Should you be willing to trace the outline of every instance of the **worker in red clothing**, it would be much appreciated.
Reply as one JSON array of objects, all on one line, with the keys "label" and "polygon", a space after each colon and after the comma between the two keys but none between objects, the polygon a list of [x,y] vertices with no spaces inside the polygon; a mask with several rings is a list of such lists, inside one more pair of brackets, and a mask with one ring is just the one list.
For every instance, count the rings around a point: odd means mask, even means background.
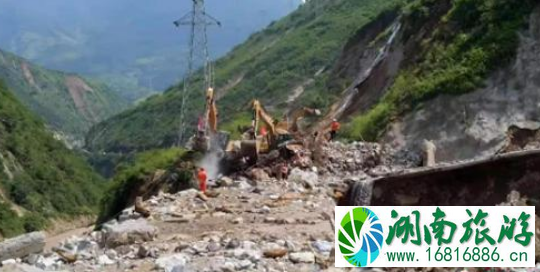
[{"label": "worker in red clothing", "polygon": [[267,133],[266,127],[262,126],[260,130],[260,135],[264,137],[266,137]]},{"label": "worker in red clothing", "polygon": [[332,123],[331,123],[330,140],[334,140],[338,131],[339,131],[341,126],[337,119],[333,119]]},{"label": "worker in red clothing", "polygon": [[199,183],[200,189],[203,193],[206,193],[206,186],[207,178],[207,174],[204,168],[200,167],[202,168],[199,168],[198,175],[197,175]]}]

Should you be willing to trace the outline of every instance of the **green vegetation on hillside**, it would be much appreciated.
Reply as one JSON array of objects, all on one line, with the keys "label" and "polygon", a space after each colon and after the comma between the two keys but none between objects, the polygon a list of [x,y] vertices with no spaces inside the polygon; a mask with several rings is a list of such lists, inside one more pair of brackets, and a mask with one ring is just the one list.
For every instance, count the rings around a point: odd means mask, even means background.
[{"label": "green vegetation on hillside", "polygon": [[[117,173],[113,179],[100,203],[100,213],[97,221],[99,225],[112,217],[116,216],[131,203],[135,196],[139,196],[138,190],[144,185],[156,170],[167,170],[175,167],[176,162],[188,159],[185,150],[176,148],[164,149],[147,151],[137,154],[131,162],[126,162],[117,167]],[[188,175],[178,179],[187,181],[191,178],[191,173],[186,174]]]},{"label": "green vegetation on hillside", "polygon": [[[0,81],[0,234],[5,237],[12,236],[25,231],[30,231],[42,228],[47,219],[55,217],[71,217],[95,212],[105,183],[82,158],[66,148],[60,141],[55,140],[40,119],[26,109]],[[23,217],[18,217],[10,208],[13,203],[25,210]]]},{"label": "green vegetation on hillside", "polygon": [[120,98],[103,84],[88,80],[73,74],[49,70],[31,63],[14,55],[0,50],[0,77],[21,102],[32,111],[43,118],[50,127],[64,134],[81,139],[92,125],[124,109],[126,105]]},{"label": "green vegetation on hillside", "polygon": [[[526,26],[528,16],[533,9],[536,1],[530,0],[519,1],[511,0],[453,0],[449,11],[445,15],[438,19],[437,25],[430,38],[424,41],[418,52],[423,52],[418,62],[409,67],[402,70],[390,90],[374,108],[366,114],[355,118],[348,127],[346,133],[350,138],[359,139],[374,140],[384,131],[391,120],[415,108],[421,103],[441,94],[461,94],[472,91],[481,86],[486,77],[492,72],[506,64],[515,57],[516,52],[519,42],[518,32]],[[439,1],[435,0],[417,0],[404,8],[404,21],[409,31],[413,31],[427,21]]]},{"label": "green vegetation on hillside", "polygon": [[[238,124],[244,123],[236,118],[245,118],[244,113],[250,110],[249,102],[255,98],[260,99],[275,117],[279,117],[276,113],[281,112],[290,107],[308,106],[322,108],[329,106],[339,95],[342,89],[327,89],[328,75],[343,46],[351,35],[383,11],[395,8],[402,0],[311,0],[287,17],[272,24],[263,31],[253,35],[245,42],[216,63],[216,77],[217,93],[222,97],[218,102],[221,123],[220,127],[231,128],[235,131]],[[123,152],[171,146],[176,140],[179,123],[182,84],[171,88],[162,95],[154,96],[136,107],[95,126],[87,136],[87,146],[93,150]],[[204,91],[201,87],[201,77],[199,73],[193,80],[190,102],[186,111],[189,128],[188,133],[192,132],[203,109]],[[306,83],[311,78],[314,82],[305,86],[305,92],[291,105],[286,102],[296,87]]]}]

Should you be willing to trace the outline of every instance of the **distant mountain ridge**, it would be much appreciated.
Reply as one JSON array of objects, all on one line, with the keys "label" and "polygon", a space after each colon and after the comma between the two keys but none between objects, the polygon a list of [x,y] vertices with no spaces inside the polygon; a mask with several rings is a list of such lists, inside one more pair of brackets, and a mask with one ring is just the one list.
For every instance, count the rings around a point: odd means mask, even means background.
[{"label": "distant mountain ridge", "polygon": [[[113,87],[116,92],[133,102],[155,91],[162,91],[182,77],[188,50],[189,28],[176,28],[172,23],[190,10],[192,0],[161,0],[157,2],[122,0],[94,0],[90,1],[78,0],[49,0],[43,5],[37,5],[32,1],[0,0],[0,25],[9,27],[0,27],[0,47],[41,65],[54,69],[73,72],[98,79]],[[208,31],[210,52],[213,57],[221,56],[255,32],[292,11],[300,4],[300,0],[251,0],[247,1],[229,0],[206,0],[207,12],[222,21],[222,27],[211,27]]]},{"label": "distant mountain ridge", "polygon": [[73,140],[80,139],[92,125],[105,119],[125,108],[126,104],[120,97],[103,84],[92,81],[75,74],[49,70],[34,64],[13,54],[0,50],[0,77],[23,104],[45,120],[48,125],[55,131]]}]

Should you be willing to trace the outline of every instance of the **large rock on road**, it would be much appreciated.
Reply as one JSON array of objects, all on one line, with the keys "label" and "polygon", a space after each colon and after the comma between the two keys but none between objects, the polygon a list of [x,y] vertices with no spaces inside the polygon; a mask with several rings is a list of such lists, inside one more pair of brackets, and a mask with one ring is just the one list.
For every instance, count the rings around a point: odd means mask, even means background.
[{"label": "large rock on road", "polygon": [[4,241],[0,243],[0,262],[5,260],[12,259],[21,258],[34,253],[39,253],[43,251],[45,244],[45,238],[46,236],[44,232],[35,232],[26,234],[10,239]]},{"label": "large rock on road", "polygon": [[107,247],[112,248],[123,245],[152,241],[156,238],[158,233],[158,229],[154,226],[150,224],[147,220],[142,218],[135,220],[128,220],[120,223],[114,224],[107,224],[103,226],[103,245]]}]

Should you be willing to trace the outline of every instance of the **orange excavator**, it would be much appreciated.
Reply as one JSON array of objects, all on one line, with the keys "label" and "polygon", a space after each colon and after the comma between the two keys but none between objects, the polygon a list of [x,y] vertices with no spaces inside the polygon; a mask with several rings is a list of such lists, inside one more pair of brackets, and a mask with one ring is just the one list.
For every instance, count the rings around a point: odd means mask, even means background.
[{"label": "orange excavator", "polygon": [[[251,127],[249,133],[246,133],[243,140],[241,141],[240,146],[242,156],[253,158],[257,158],[260,153],[267,153],[273,150],[284,148],[291,150],[297,149],[303,145],[302,140],[303,135],[300,131],[298,123],[301,119],[308,115],[320,116],[320,111],[315,109],[307,108],[302,108],[292,112],[288,117],[286,116],[284,121],[278,122],[267,113],[259,100],[252,100],[253,116]],[[264,135],[258,133],[261,121],[263,122],[268,132]]]},{"label": "orange excavator", "polygon": [[[252,104],[253,112],[253,117],[251,127],[249,133],[245,134],[241,142],[241,152],[244,156],[253,157],[257,157],[259,153],[267,153],[271,150],[277,148],[278,144],[292,139],[286,127],[283,123],[279,123],[265,111],[259,100],[253,100]],[[265,136],[258,133],[261,119],[268,131]]]},{"label": "orange excavator", "polygon": [[208,88],[206,95],[206,118],[208,121],[208,130],[211,135],[215,135],[218,133],[217,128],[217,115],[218,117],[217,109],[214,96],[214,92],[213,88]]},{"label": "orange excavator", "polygon": [[205,111],[204,115],[199,122],[196,135],[190,139],[189,147],[193,150],[204,152],[211,150],[221,150],[224,146],[223,141],[227,141],[228,135],[217,130],[218,116],[213,87],[212,89],[211,87],[207,89],[206,96],[206,104]]}]

